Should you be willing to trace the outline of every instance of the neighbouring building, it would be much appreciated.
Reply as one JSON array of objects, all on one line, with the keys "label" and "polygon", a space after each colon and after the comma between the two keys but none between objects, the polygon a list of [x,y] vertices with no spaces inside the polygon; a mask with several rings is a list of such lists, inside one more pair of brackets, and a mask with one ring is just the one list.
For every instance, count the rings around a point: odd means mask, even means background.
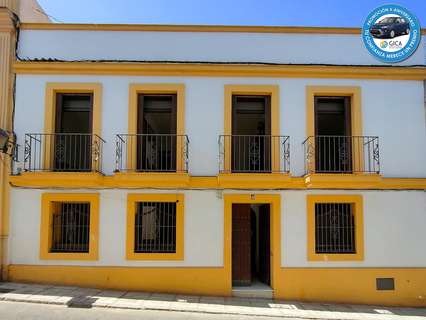
[{"label": "neighbouring building", "polygon": [[10,115],[19,148],[7,179],[6,215],[7,243],[2,265],[5,280],[120,289],[212,295],[256,295],[281,299],[420,306],[426,306],[426,132],[424,86],[426,75],[424,42],[409,59],[396,65],[379,64],[363,47],[359,29],[341,28],[189,26],[151,25],[100,25],[21,23],[9,29],[20,34],[12,67],[16,78],[9,84],[15,93]]},{"label": "neighbouring building", "polygon": [[[16,48],[18,36],[19,22],[39,22],[48,23],[49,19],[37,2],[36,0],[0,0],[0,129],[10,134],[10,141],[13,141],[13,121],[14,99],[14,83],[15,77],[11,67],[16,58]],[[8,153],[13,150],[1,150],[7,152],[0,152],[0,278],[7,278],[7,256],[9,233],[9,192],[10,190],[8,177],[11,171],[11,159]]]}]

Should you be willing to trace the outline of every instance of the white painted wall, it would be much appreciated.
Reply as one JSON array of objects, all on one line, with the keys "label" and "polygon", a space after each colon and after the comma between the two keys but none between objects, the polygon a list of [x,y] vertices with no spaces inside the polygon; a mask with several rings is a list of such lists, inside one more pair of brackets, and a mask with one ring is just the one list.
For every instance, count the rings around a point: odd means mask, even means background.
[{"label": "white painted wall", "polygon": [[[418,191],[336,191],[283,191],[282,207],[282,265],[289,267],[349,267],[353,266],[364,267],[426,267],[426,255],[422,254],[422,249],[426,244],[426,234],[423,229],[426,224],[426,192]],[[307,247],[307,225],[306,194],[352,194],[363,195],[364,239],[364,261],[354,262],[308,262],[306,258]]]},{"label": "white painted wall", "polygon": [[[10,256],[10,264],[42,264],[124,266],[195,266],[199,267],[223,265],[223,204],[217,199],[215,190],[185,192],[184,206],[184,222],[185,226],[184,243],[185,261],[129,261],[125,260],[127,194],[136,192],[151,193],[172,193],[183,192],[176,190],[159,191],[147,190],[128,191],[108,190],[100,191],[100,199],[99,260],[94,262],[39,260],[39,250],[41,203],[41,193],[46,192],[62,192],[57,190],[27,190],[14,188],[11,195],[12,206],[11,211]],[[68,190],[65,192],[76,192],[75,190]],[[77,192],[90,192],[86,190],[81,190]]]},{"label": "white painted wall", "polygon": [[[199,61],[222,62],[258,62],[291,64],[333,64],[356,65],[381,65],[385,64],[372,57],[364,46],[360,35],[308,34],[299,34],[289,33],[285,34],[220,32],[149,32],[101,31],[21,30],[18,54],[20,58],[34,59],[51,58],[65,60],[136,60],[159,61]],[[425,63],[424,56],[424,46],[420,45],[417,51],[408,59],[397,65],[421,65]]]},{"label": "white painted wall", "polygon": [[307,85],[336,85],[361,86],[362,95],[363,135],[379,135],[380,145],[381,172],[388,177],[426,177],[426,131],[423,81],[325,79],[311,79],[225,78],[187,77],[73,76],[17,75],[16,87],[15,131],[20,145],[24,147],[24,133],[42,133],[44,129],[45,86],[47,82],[99,82],[103,84],[102,111],[102,136],[107,142],[104,149],[103,166],[106,174],[113,174],[115,159],[115,133],[127,133],[128,119],[128,88],[130,83],[184,83],[186,87],[186,101],[185,124],[190,143],[189,167],[191,175],[216,175],[218,171],[218,136],[223,133],[224,84],[274,84],[280,86],[280,121],[281,135],[290,135],[291,151],[291,173],[295,176],[303,176],[304,158],[302,143],[306,137],[306,106],[305,89]]},{"label": "white painted wall", "polygon": [[[282,239],[281,266],[288,267],[426,267],[426,256],[422,251],[426,244],[426,234],[423,229],[426,224],[426,193],[422,191],[307,191],[256,191],[256,193],[271,193],[282,194],[282,217],[281,221]],[[125,245],[126,197],[128,192],[153,192],[152,190],[100,190],[100,244],[99,261],[92,262],[39,260],[40,205],[42,192],[59,192],[54,190],[30,190],[13,188],[11,194],[10,264],[87,265],[114,266],[223,266],[223,200],[218,198],[215,190],[161,191],[156,192],[181,192],[185,194],[185,261],[169,261],[125,261]],[[306,194],[329,194],[363,194],[365,260],[358,262],[308,262],[306,258]],[[68,192],[89,192],[86,190],[71,190]],[[236,190],[224,193],[244,193]]]}]

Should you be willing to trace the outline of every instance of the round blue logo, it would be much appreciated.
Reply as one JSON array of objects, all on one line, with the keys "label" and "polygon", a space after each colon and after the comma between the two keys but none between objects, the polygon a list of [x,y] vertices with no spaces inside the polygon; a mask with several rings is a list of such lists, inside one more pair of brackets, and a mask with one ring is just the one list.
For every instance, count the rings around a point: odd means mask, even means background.
[{"label": "round blue logo", "polygon": [[420,42],[421,34],[421,29],[418,19],[409,11],[405,8],[398,5],[388,4],[379,7],[372,11],[366,19],[362,29],[362,38],[365,46],[372,55],[382,62],[393,63],[401,62],[406,59],[415,52]]}]

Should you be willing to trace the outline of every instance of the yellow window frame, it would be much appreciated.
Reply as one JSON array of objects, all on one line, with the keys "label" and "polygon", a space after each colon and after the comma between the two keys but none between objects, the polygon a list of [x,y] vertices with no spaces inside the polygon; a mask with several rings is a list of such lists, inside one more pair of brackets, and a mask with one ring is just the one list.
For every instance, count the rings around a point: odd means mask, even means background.
[{"label": "yellow window frame", "polygon": [[[98,260],[99,225],[99,193],[43,193],[41,199],[41,215],[40,238],[40,260]],[[52,220],[54,205],[57,202],[88,202],[90,206],[89,249],[88,253],[65,253],[49,252],[52,244]]]},{"label": "yellow window frame", "polygon": [[[134,83],[136,84],[130,84],[129,89],[129,105],[128,128],[128,134],[133,135],[137,133],[138,94],[146,93],[147,94],[176,94],[177,121],[176,130],[177,135],[185,135],[185,85],[181,83],[154,83],[140,84]],[[183,148],[183,139],[177,139],[176,144],[176,172],[184,171],[185,165],[182,152]],[[136,151],[128,148],[127,153],[128,169],[136,169]]]},{"label": "yellow window frame", "polygon": [[[232,99],[233,95],[261,95],[270,96],[271,104],[271,136],[280,136],[279,101],[279,85],[225,85],[224,90],[224,135],[232,135]],[[276,143],[272,143],[271,149],[272,159],[272,171],[279,171],[280,165],[280,146],[279,139],[275,139]],[[224,171],[229,172],[231,171],[231,145],[230,140],[225,139],[224,144],[225,155],[224,164]]]},{"label": "yellow window frame", "polygon": [[[363,197],[360,195],[307,195],[307,255],[308,261],[321,261],[325,262],[330,261],[360,261],[364,260],[364,238],[363,215]],[[354,208],[355,224],[355,247],[356,253],[352,254],[344,254],[340,253],[334,254],[319,254],[315,252],[315,203],[348,203],[353,204]]]},{"label": "yellow window frame", "polygon": [[[129,194],[127,198],[127,221],[126,244],[126,256],[127,260],[184,260],[184,194]],[[135,223],[136,203],[140,202],[176,202],[176,253],[138,253],[134,252],[135,238]]]},{"label": "yellow window frame", "polygon": [[[93,94],[93,102],[92,111],[93,115],[92,124],[92,133],[101,137],[101,115],[102,93],[102,83],[76,83],[68,82],[66,83],[47,83],[45,91],[45,108],[44,131],[45,134],[51,134],[55,133],[56,103],[56,97],[57,93],[89,93]],[[45,169],[51,168],[51,164],[53,160],[53,144],[49,138],[44,145],[44,157],[43,161]],[[92,159],[92,168],[96,168],[96,160]]]},{"label": "yellow window frame", "polygon": [[[327,96],[342,97],[350,97],[351,111],[351,132],[352,136],[362,136],[363,134],[362,112],[361,99],[361,87],[357,86],[306,86],[306,133],[307,137],[315,136],[315,97]],[[354,148],[352,158],[354,171],[361,172],[363,171],[363,163],[355,160],[356,159],[363,159],[363,150],[358,150],[359,154],[354,154],[358,151]],[[315,167],[315,157],[309,162],[310,171],[314,171]]]}]

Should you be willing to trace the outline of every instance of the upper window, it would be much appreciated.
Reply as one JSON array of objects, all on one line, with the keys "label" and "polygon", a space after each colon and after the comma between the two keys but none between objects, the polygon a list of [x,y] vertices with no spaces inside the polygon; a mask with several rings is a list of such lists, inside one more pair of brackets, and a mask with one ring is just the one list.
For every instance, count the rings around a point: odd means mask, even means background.
[{"label": "upper window", "polygon": [[287,173],[289,169],[289,149],[288,136],[280,136],[279,121],[279,86],[275,85],[224,85],[224,134],[219,136],[219,173],[226,173]]},{"label": "upper window", "polygon": [[101,109],[102,85],[98,83],[46,83],[44,133],[26,133],[26,143],[28,151],[25,161],[25,169],[29,171],[90,172],[102,172],[102,152],[103,140],[100,136],[101,126]]},{"label": "upper window", "polygon": [[137,170],[144,171],[156,171],[160,172],[169,171],[176,171],[176,137],[177,119],[176,96],[175,94],[160,95],[156,94],[138,94],[138,106],[137,149]]},{"label": "upper window", "polygon": [[308,219],[308,261],[328,261],[351,260],[363,260],[363,229],[362,196],[356,195],[307,195]]},{"label": "upper window", "polygon": [[183,260],[184,211],[184,197],[180,194],[129,194],[128,199],[127,224],[127,259],[136,260]]},{"label": "upper window", "polygon": [[152,83],[150,84],[131,84],[129,88],[129,117],[128,134],[117,134],[117,156],[116,167],[117,171],[160,172],[188,172],[188,138],[184,131],[185,89],[184,84],[170,84]]},{"label": "upper window", "polygon": [[271,119],[270,96],[259,96],[251,95],[247,96],[237,95],[233,95],[232,110],[232,144],[232,172],[271,172]]},{"label": "upper window", "polygon": [[363,136],[362,124],[361,89],[355,86],[306,86],[306,127],[307,137],[303,143],[305,155],[305,174],[321,173],[326,174],[380,173],[379,140],[377,136]]},{"label": "upper window", "polygon": [[56,133],[81,133],[85,134],[92,133],[92,116],[93,94],[88,93],[84,94],[57,93],[56,96]]},{"label": "upper window", "polygon": [[57,93],[56,100],[55,135],[52,136],[54,144],[54,171],[91,171],[92,167],[92,129],[93,107],[92,109],[93,94],[81,94]]},{"label": "upper window", "polygon": [[319,173],[334,173],[339,172],[348,173],[352,172],[352,149],[353,139],[351,136],[351,114],[350,97],[321,97],[315,96],[315,141],[315,170]]}]

